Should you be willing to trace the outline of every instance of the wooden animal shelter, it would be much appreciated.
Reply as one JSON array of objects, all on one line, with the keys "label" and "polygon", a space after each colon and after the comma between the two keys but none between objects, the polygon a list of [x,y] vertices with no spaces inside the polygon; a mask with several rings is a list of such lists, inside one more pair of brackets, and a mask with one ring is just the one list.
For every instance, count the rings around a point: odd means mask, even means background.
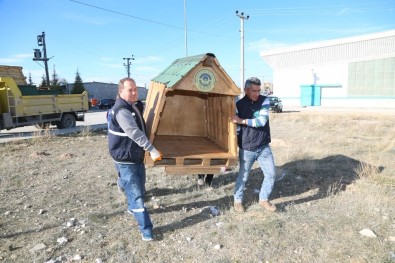
[{"label": "wooden animal shelter", "polygon": [[177,59],[161,73],[152,79],[148,93],[144,115],[150,140],[163,155],[162,160],[153,163],[147,152],[146,161],[147,166],[164,166],[167,173],[176,174],[190,174],[207,173],[218,174],[224,172],[237,163],[237,149],[236,126],[229,120],[235,113],[235,105],[236,97],[240,94],[240,90],[220,65],[214,54],[208,53],[200,55]]}]

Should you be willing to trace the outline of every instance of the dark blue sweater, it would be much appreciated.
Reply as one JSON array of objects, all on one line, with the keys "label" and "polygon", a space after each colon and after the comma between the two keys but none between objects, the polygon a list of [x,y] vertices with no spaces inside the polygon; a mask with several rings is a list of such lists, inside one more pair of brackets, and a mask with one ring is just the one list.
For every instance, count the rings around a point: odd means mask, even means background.
[{"label": "dark blue sweater", "polygon": [[[253,151],[262,146],[271,142],[270,127],[268,119],[266,123],[263,127],[253,127],[245,125],[240,125],[240,129],[238,135],[238,144],[239,148],[250,151]],[[253,119],[257,116],[259,116],[259,111],[261,110],[263,103],[266,98],[265,96],[260,95],[257,101],[253,101],[246,96],[239,100],[236,104],[238,115],[241,119]]]}]

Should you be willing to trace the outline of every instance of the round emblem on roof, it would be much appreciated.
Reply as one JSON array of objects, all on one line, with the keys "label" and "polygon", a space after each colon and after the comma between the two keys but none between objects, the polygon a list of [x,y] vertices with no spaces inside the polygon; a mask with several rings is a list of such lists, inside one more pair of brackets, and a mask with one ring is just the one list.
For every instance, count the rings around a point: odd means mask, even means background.
[{"label": "round emblem on roof", "polygon": [[214,88],[216,80],[215,76],[211,70],[207,69],[202,69],[198,71],[195,76],[195,84],[198,90],[204,92],[208,92],[212,90]]}]

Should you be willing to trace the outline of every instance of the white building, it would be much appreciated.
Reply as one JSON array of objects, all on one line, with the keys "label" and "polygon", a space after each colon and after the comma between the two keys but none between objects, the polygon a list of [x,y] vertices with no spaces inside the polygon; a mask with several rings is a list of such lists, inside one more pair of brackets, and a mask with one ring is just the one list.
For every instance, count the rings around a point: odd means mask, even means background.
[{"label": "white building", "polygon": [[279,96],[283,100],[284,105],[303,106],[355,107],[372,107],[395,108],[395,30],[378,33],[307,44],[281,49],[261,52],[261,56],[273,68],[273,95]]}]

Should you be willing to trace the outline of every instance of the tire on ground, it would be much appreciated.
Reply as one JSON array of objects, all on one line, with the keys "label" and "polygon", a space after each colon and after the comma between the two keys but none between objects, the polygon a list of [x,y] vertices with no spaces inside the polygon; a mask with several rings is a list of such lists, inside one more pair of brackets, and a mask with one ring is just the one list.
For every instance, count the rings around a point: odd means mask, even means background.
[{"label": "tire on ground", "polygon": [[76,125],[76,118],[71,114],[64,114],[62,117],[62,118],[58,124],[57,123],[57,128],[59,129],[63,129],[75,127]]}]

